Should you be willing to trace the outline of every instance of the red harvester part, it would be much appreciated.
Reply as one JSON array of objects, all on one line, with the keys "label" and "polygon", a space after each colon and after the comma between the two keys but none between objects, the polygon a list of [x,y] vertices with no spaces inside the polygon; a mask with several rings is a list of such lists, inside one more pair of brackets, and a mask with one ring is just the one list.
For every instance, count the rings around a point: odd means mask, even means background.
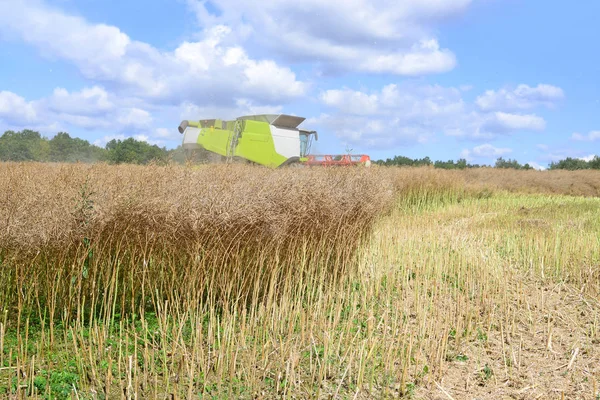
[{"label": "red harvester part", "polygon": [[308,155],[307,160],[304,164],[311,166],[345,166],[363,164],[371,161],[369,155]]}]

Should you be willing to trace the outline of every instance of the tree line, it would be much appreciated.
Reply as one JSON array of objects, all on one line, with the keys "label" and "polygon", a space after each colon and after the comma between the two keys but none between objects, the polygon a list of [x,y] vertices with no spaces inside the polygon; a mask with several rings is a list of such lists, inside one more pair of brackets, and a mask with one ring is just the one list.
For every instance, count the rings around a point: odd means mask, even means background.
[{"label": "tree line", "polygon": [[[466,159],[442,161],[437,161],[433,162],[428,156],[420,159],[413,159],[403,156],[396,156],[393,158],[388,158],[385,160],[378,160],[374,162],[379,165],[392,166],[432,166],[436,168],[447,169],[464,169],[471,168],[492,167],[491,165],[481,165],[468,163]],[[600,169],[600,157],[596,155],[592,159],[588,161],[581,159],[568,157],[563,160],[551,162],[547,169],[551,170],[556,170],[560,169],[567,170]],[[493,166],[495,168],[501,168],[523,170],[535,169],[527,163],[523,164],[514,159],[505,159],[499,156]]]},{"label": "tree line", "polygon": [[[388,158],[385,160],[377,160],[375,163],[386,166],[432,166],[436,168],[445,169],[465,169],[487,167],[491,167],[490,165],[470,164],[466,159],[462,158],[456,161],[452,160],[442,161],[443,160],[433,161],[428,157],[426,157],[419,159],[413,159],[403,156],[396,156],[393,158]],[[527,163],[523,165],[516,160],[510,159],[506,160],[500,156],[496,161],[493,167],[498,168],[506,168],[528,170],[534,168]]]},{"label": "tree line", "polygon": [[[132,138],[121,140],[115,138],[102,147],[91,144],[86,140],[71,136],[65,132],[60,132],[50,139],[42,136],[39,132],[27,129],[20,131],[6,131],[0,138],[0,161],[74,162],[106,162],[114,164],[139,164],[175,162],[182,163],[187,160],[182,146],[169,150],[165,148]],[[384,166],[431,166],[442,169],[464,169],[471,168],[492,167],[491,165],[472,164],[463,158],[457,160],[433,161],[428,157],[412,159],[404,156],[396,156],[385,160],[377,160],[373,163]],[[548,170],[563,169],[567,170],[600,169],[600,156],[594,156],[590,161],[568,157],[563,160],[550,163]],[[493,167],[525,170],[534,169],[527,163],[522,165],[516,160],[499,157]],[[204,151],[200,151],[195,153],[195,161],[207,160],[210,154]]]},{"label": "tree line", "polygon": [[60,132],[50,139],[42,136],[39,132],[27,129],[20,131],[6,131],[0,138],[0,161],[26,161],[49,162],[105,162],[113,164],[147,164],[151,162],[164,163],[171,161],[183,163],[185,159],[185,155],[181,146],[171,150],[131,138],[122,140],[114,139],[110,141],[103,147],[92,144],[86,140],[71,136],[65,132]]}]

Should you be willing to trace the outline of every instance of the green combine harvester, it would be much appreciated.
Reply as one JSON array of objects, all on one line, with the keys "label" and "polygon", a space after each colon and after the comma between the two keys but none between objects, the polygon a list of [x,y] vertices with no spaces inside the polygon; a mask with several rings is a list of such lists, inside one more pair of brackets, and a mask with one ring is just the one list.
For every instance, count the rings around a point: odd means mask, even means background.
[{"label": "green combine harvester", "polygon": [[213,119],[193,121],[183,120],[177,129],[183,136],[183,148],[189,154],[197,150],[202,149],[222,157],[227,162],[242,160],[273,168],[291,165],[311,166],[316,165],[354,165],[359,164],[370,165],[370,158],[365,155],[310,155],[310,150],[313,139],[318,140],[317,132],[297,128],[306,118],[283,114],[265,114],[238,117],[234,120]]}]

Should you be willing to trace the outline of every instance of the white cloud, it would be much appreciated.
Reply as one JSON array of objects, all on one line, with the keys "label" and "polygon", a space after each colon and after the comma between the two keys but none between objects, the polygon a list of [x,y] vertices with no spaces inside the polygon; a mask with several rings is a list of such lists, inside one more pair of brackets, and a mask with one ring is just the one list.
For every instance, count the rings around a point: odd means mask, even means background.
[{"label": "white cloud", "polygon": [[437,85],[421,86],[406,83],[401,85],[391,84],[384,86],[381,90],[367,93],[346,88],[322,92],[320,98],[323,105],[331,109],[331,112],[324,112],[320,117],[309,120],[307,124],[322,126],[350,144],[357,144],[363,146],[383,148],[398,145],[429,142],[438,132],[449,133],[460,128],[461,121],[459,117],[465,114],[465,105],[460,95],[460,90]]},{"label": "white cloud", "polygon": [[496,112],[489,116],[481,127],[484,132],[501,133],[520,130],[535,131],[540,131],[545,129],[546,124],[544,119],[534,114],[528,114],[524,115],[501,112]]},{"label": "white cloud", "polygon": [[153,120],[149,112],[138,108],[131,108],[129,109],[120,111],[117,116],[116,120],[119,125],[125,127],[136,129],[141,129],[148,128],[151,124]]},{"label": "white cloud", "polygon": [[531,87],[525,84],[521,84],[513,89],[505,88],[498,90],[487,90],[484,94],[477,97],[476,102],[480,109],[486,111],[501,110],[510,111],[534,108],[540,106],[552,107],[556,102],[564,97],[564,93],[561,88],[547,84],[539,84],[535,87]]},{"label": "white cloud", "polygon": [[104,88],[98,86],[94,86],[90,88],[83,88],[82,91],[69,93],[65,88],[56,88],[53,93],[46,101],[45,106],[50,110],[59,113],[63,113],[83,115],[97,115],[112,110],[115,106],[109,98],[108,94]]},{"label": "white cloud", "polygon": [[[399,2],[390,2],[386,0],[299,0],[295,1],[277,0],[264,0],[258,8],[254,3],[231,0],[212,0],[209,8],[206,0],[188,0],[188,4],[195,11],[202,26],[221,24],[236,27],[236,35],[242,39],[249,38],[254,43],[295,61],[320,63],[328,68],[347,70],[405,75],[416,75],[445,72],[455,67],[457,61],[451,50],[440,47],[435,28],[439,21],[458,15],[470,5],[471,0],[439,0],[425,2],[421,0],[406,0]],[[219,17],[208,10],[215,7],[219,9]]]},{"label": "white cloud", "polygon": [[538,163],[533,161],[526,162],[533,168],[537,170],[546,170],[547,168]]},{"label": "white cloud", "polygon": [[104,147],[106,144],[112,140],[119,140],[124,141],[127,137],[127,136],[123,134],[118,134],[116,135],[108,135],[104,136],[101,138],[94,141],[93,144],[100,147]]},{"label": "white cloud", "polygon": [[112,130],[114,126],[119,132],[123,127],[115,126],[114,121],[108,119],[103,116],[97,116],[75,115],[66,113],[56,114],[48,113],[46,118],[51,118],[62,126],[66,126],[86,129],[87,130]]},{"label": "white cloud", "polygon": [[368,115],[387,115],[391,112],[398,112],[397,118],[404,119],[417,120],[426,117],[435,117],[441,115],[455,115],[464,111],[464,104],[459,89],[443,87],[438,85],[420,86],[409,84],[388,84],[378,91],[367,93],[346,88],[339,90],[327,90],[321,94],[320,99],[327,106],[332,107],[345,114]]},{"label": "white cloud", "polygon": [[272,106],[258,105],[251,100],[247,99],[238,99],[235,106],[231,107],[222,107],[214,105],[206,106],[202,105],[202,106],[187,102],[178,107],[179,113],[179,120],[187,119],[192,120],[209,119],[213,118],[232,119],[236,118],[241,115],[274,114],[282,112],[282,106]]},{"label": "white cloud", "polygon": [[525,131],[540,131],[545,129],[546,121],[535,114],[521,114],[501,112],[488,113],[479,111],[473,104],[466,103],[462,97],[463,90],[459,88],[430,85],[421,86],[408,83],[399,85],[389,84],[376,91],[365,92],[347,88],[327,90],[321,93],[320,98],[323,105],[331,109],[313,121],[332,131],[341,138],[355,144],[369,144],[379,148],[400,144],[421,143],[430,141],[438,134],[468,139],[483,140],[490,140],[499,136]]},{"label": "white cloud", "polygon": [[28,124],[34,122],[37,118],[37,114],[34,106],[31,102],[27,102],[24,98],[14,93],[7,91],[0,91],[0,120],[2,120],[9,124]]},{"label": "white cloud", "polygon": [[[236,106],[234,111],[231,115],[232,117],[236,117],[240,115],[247,115],[270,114],[276,114],[281,113],[283,108],[279,105],[275,106],[271,105],[258,105],[254,103],[248,99],[236,99]],[[214,114],[217,115],[222,115],[220,114]]]},{"label": "white cloud", "polygon": [[597,155],[592,154],[587,156],[582,157],[578,157],[578,159],[588,162],[593,160],[596,156]]},{"label": "white cloud", "polygon": [[298,97],[304,94],[306,90],[306,84],[300,82],[295,79],[295,74],[288,68],[279,67],[276,63],[270,60],[257,61],[246,59],[243,63],[245,80],[242,80],[242,84],[245,89],[245,93],[258,93],[259,97],[263,97],[271,101],[276,101],[286,96],[293,97]]},{"label": "white cloud", "polygon": [[365,57],[357,66],[359,70],[368,72],[387,73],[410,76],[414,75],[429,74],[445,72],[452,70],[456,64],[456,57],[452,52],[446,49],[440,49],[437,39],[430,39],[424,40],[412,46],[409,52],[374,55],[374,57]]},{"label": "white cloud", "polygon": [[600,131],[592,131],[587,134],[573,133],[571,139],[575,141],[588,141],[592,142],[595,141],[600,140]]},{"label": "white cloud", "polygon": [[157,128],[154,133],[154,137],[161,139],[172,140],[181,140],[181,135],[176,128]]},{"label": "white cloud", "polygon": [[488,143],[473,147],[475,148],[470,150],[466,149],[460,154],[465,158],[475,157],[484,158],[499,157],[511,153],[513,149],[507,148],[502,148],[496,147]]},{"label": "white cloud", "polygon": [[354,114],[376,114],[379,108],[379,96],[375,94],[370,95],[365,93],[348,89],[343,89],[341,90],[328,90],[321,94],[320,99],[325,105],[336,108],[345,113]]},{"label": "white cloud", "polygon": [[476,158],[480,159],[485,158],[497,158],[503,156],[512,152],[512,149],[508,148],[502,148],[496,147],[488,143],[473,147],[472,149],[464,149],[461,153],[461,157],[466,159],[470,161]]},{"label": "white cloud", "polygon": [[586,152],[588,151],[571,148],[559,147],[555,147],[557,148],[552,148],[549,152],[544,154],[539,158],[544,161],[551,162],[555,162],[569,158],[588,160],[593,159],[593,155]]},{"label": "white cloud", "polygon": [[411,145],[417,143],[425,143],[430,140],[433,135],[419,126],[414,126],[405,124],[398,118],[389,118],[374,119],[363,116],[336,114],[332,115],[323,113],[320,116],[308,119],[305,121],[306,126],[317,129],[324,128],[343,141],[346,145],[357,145],[363,148],[389,148],[400,145]]},{"label": "white cloud", "polygon": [[64,129],[68,127],[76,127],[88,130],[108,130],[116,132],[131,131],[137,131],[150,128],[153,121],[152,115],[147,110],[129,106],[126,101],[112,98],[103,88],[95,86],[91,88],[86,88],[76,92],[69,92],[62,88],[55,89],[50,97],[29,101],[11,92],[0,92],[0,120],[4,121],[6,125],[17,128],[43,129],[41,128]]},{"label": "white cloud", "polygon": [[[294,72],[289,68],[280,66],[271,60],[255,60],[246,55],[242,48],[226,45],[228,36],[232,34],[231,28],[221,25],[215,25],[203,32],[201,39],[195,42],[184,42],[171,52],[159,50],[146,43],[131,39],[117,27],[91,23],[80,17],[67,14],[35,0],[26,2],[15,2],[0,12],[0,36],[19,39],[36,47],[46,57],[63,59],[75,65],[86,78],[102,83],[117,93],[143,98],[147,101],[178,103],[189,101],[199,104],[208,104],[216,102],[234,104],[236,98],[251,98],[255,101],[264,103],[281,102],[304,94],[307,88],[305,83],[298,81]],[[86,93],[97,101],[102,101],[102,94],[97,92]],[[54,102],[60,105],[62,92],[59,88]]]},{"label": "white cloud", "polygon": [[546,154],[541,158],[548,161],[553,161],[555,162],[563,159],[567,157],[571,157],[571,151],[566,151],[568,152],[562,151],[558,151],[554,152],[551,152]]}]

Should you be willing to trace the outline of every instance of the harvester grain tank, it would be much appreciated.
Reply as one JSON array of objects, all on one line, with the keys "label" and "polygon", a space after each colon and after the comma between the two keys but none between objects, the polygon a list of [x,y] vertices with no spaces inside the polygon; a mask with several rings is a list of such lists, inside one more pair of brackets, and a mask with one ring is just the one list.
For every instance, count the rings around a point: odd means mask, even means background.
[{"label": "harvester grain tank", "polygon": [[354,165],[359,164],[370,165],[369,155],[311,155],[310,151],[313,140],[318,140],[318,135],[316,131],[297,128],[306,118],[284,114],[262,114],[238,117],[234,120],[211,119],[194,121],[186,120],[182,121],[178,129],[183,136],[183,148],[190,153],[201,148],[224,158],[229,162],[240,159],[273,168],[289,165],[304,165],[308,166],[321,165]]}]

